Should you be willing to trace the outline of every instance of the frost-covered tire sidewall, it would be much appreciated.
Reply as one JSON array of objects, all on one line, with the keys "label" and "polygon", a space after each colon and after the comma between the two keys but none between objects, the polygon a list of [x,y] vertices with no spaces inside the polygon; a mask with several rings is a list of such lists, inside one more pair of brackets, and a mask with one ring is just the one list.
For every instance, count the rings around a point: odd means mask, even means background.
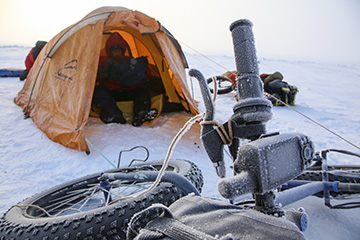
[{"label": "frost-covered tire sidewall", "polygon": [[[16,206],[9,209],[0,220],[0,239],[99,239],[126,239],[126,233],[127,225],[134,213],[141,211],[154,203],[161,203],[168,206],[184,195],[181,189],[170,183],[163,182],[152,191],[138,198],[131,198],[120,201],[111,205],[69,215],[64,216],[41,218],[35,218],[27,215],[24,209]],[[20,205],[33,204],[40,201],[46,201],[47,197],[53,194],[58,193],[67,188],[81,188],[81,183],[93,180],[99,176],[99,172],[77,179],[73,180],[44,191],[29,198],[18,204]],[[187,178],[201,189],[202,183],[202,176],[197,167],[193,163],[181,160],[170,161],[170,166],[177,172]],[[161,162],[155,163],[161,166]]]}]

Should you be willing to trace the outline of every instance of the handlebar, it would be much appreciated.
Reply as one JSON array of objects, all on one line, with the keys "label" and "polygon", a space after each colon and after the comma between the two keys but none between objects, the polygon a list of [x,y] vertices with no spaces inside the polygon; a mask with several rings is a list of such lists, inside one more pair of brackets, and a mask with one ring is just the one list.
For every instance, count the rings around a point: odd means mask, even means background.
[{"label": "handlebar", "polygon": [[[236,64],[238,76],[237,77],[237,90],[240,98],[239,102],[235,104],[233,109],[234,113],[229,124],[227,123],[222,125],[227,132],[231,127],[234,137],[238,138],[254,140],[266,133],[265,124],[263,124],[271,118],[271,102],[263,98],[263,90],[262,81],[260,80],[257,62],[257,58],[255,53],[254,38],[252,31],[252,23],[247,20],[238,20],[229,27],[233,37]],[[225,168],[223,152],[223,145],[225,144],[214,129],[213,125],[202,125],[202,139],[204,147],[216,170],[217,175],[221,178],[225,177]],[[206,110],[205,117],[205,121],[213,121],[214,115],[214,108],[208,87],[204,77],[198,70],[190,69],[189,75],[196,78],[199,82],[202,95]]]},{"label": "handlebar", "polygon": [[[254,37],[252,30],[252,23],[248,20],[243,19],[233,22],[229,28],[232,33],[237,73],[237,90],[239,98],[239,102],[233,106],[234,114],[231,119],[240,124],[250,125],[253,124],[263,124],[271,119],[271,109],[272,107],[271,102],[263,97],[263,85],[259,75],[258,65],[257,60]],[[247,138],[252,140],[256,139],[260,136],[255,134],[254,136],[250,136]],[[265,127],[263,134],[265,134]]]},{"label": "handlebar", "polygon": [[[263,84],[259,76],[254,39],[251,22],[247,20],[238,20],[231,24],[230,29],[232,33],[237,72],[236,87],[239,101],[233,106],[233,114],[229,121],[219,126],[222,133],[212,125],[207,123],[214,121],[214,107],[207,84],[203,75],[198,70],[190,69],[189,75],[198,79],[206,111],[205,115],[205,123],[202,127],[201,138],[205,149],[216,170],[217,175],[221,178],[218,184],[219,193],[225,198],[232,199],[246,193],[253,193],[255,197],[255,204],[258,209],[265,209],[274,208],[276,213],[275,202],[270,193],[276,188],[300,175],[310,165],[313,160],[324,158],[329,151],[339,152],[349,154],[349,152],[331,149],[324,151],[314,159],[314,145],[307,136],[297,133],[292,133],[273,135],[266,134],[265,124],[272,116],[271,109],[272,103],[263,97]],[[289,203],[324,190],[332,189],[334,191],[340,190],[353,192],[360,191],[360,184],[330,183],[324,176],[324,182],[316,182],[299,187],[284,194],[280,193],[278,201]],[[223,146],[230,143],[229,147],[234,161],[234,176],[226,178],[223,151]],[[238,139],[247,139],[251,141],[246,144],[239,145]],[[225,131],[226,141],[221,136]],[[229,140],[230,134],[234,139]],[[325,204],[330,206],[326,199]],[[350,154],[358,157],[358,154]]]},{"label": "handlebar", "polygon": [[[309,164],[312,160],[314,151],[312,142],[307,136],[300,134],[283,134],[259,138],[266,133],[265,124],[271,117],[271,102],[263,97],[263,86],[259,74],[251,22],[247,20],[237,20],[229,27],[232,33],[237,71],[237,91],[240,99],[233,107],[234,113],[229,122],[224,123],[221,127],[235,138],[248,139],[253,141],[240,147],[236,144],[237,150],[234,156],[234,166],[235,176],[226,178],[223,151],[224,142],[212,125],[203,123],[201,138],[206,151],[215,168],[217,174],[221,179],[218,186],[220,194],[227,198],[231,198],[250,192],[258,194],[263,194],[292,179],[301,173]],[[198,70],[190,69],[189,75],[198,79],[206,110],[205,115],[205,121],[213,121],[214,115],[214,107],[207,84],[203,75]]]}]

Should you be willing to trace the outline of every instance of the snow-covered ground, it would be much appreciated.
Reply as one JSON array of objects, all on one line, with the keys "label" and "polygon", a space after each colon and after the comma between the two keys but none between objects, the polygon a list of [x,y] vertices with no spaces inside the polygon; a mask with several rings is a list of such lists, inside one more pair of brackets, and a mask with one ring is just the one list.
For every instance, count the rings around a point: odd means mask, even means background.
[{"label": "snow-covered ground", "polygon": [[[112,162],[116,164],[120,150],[128,149],[141,144],[150,150],[150,160],[164,159],[169,145],[176,133],[191,116],[185,113],[162,114],[151,126],[134,127],[130,125],[104,124],[97,118],[90,118],[85,131],[86,138],[97,148],[92,148],[89,156],[82,152],[69,149],[51,141],[36,126],[31,119],[25,120],[21,109],[12,101],[24,84],[17,78],[0,78],[0,216],[4,213],[7,209],[25,198],[50,187],[75,178],[112,167],[102,155],[106,156]],[[358,146],[360,145],[360,100],[359,96],[360,82],[360,66],[289,60],[280,60],[259,58],[260,73],[271,73],[277,71],[283,73],[285,80],[299,88],[295,109],[338,134]],[[286,207],[304,207],[310,217],[310,226],[305,234],[308,239],[360,239],[360,209],[342,210],[331,210],[324,206],[322,199],[310,197]],[[300,132],[309,136],[315,144],[317,150],[332,148],[344,149],[360,153],[357,149],[291,109],[284,107],[273,107],[273,119],[267,123],[268,132]],[[199,139],[200,126],[196,125],[183,136],[173,152],[172,158],[188,159],[196,163],[202,170],[205,180],[205,185],[202,195],[208,197],[221,198],[216,189],[218,179]],[[199,55],[188,53],[187,57],[190,67],[198,69],[207,77],[220,74],[227,70],[236,70],[233,56],[210,56],[217,64],[211,62]],[[24,68],[24,60],[30,48],[15,46],[0,47],[0,68]],[[232,107],[235,102],[235,93],[218,96],[216,103],[216,118],[223,123],[232,115]],[[336,154],[330,154],[329,164],[339,163],[360,164],[360,159]],[[189,85],[196,99],[200,101],[200,108],[204,110],[196,79],[189,79]],[[123,154],[123,164],[133,158],[141,158],[145,155],[141,149],[131,153]],[[231,161],[225,153],[228,168]]]}]

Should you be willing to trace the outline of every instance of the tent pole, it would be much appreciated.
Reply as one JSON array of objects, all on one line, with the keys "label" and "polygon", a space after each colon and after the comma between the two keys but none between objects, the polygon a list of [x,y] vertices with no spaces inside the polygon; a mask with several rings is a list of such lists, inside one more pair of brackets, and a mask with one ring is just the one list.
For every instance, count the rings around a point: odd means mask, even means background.
[{"label": "tent pole", "polygon": [[26,108],[24,115],[24,119],[26,119],[30,117],[28,114],[30,102],[32,97],[35,86],[38,79],[38,77],[40,73],[47,58],[47,56],[46,56],[43,61],[38,71],[31,90],[28,102]]}]

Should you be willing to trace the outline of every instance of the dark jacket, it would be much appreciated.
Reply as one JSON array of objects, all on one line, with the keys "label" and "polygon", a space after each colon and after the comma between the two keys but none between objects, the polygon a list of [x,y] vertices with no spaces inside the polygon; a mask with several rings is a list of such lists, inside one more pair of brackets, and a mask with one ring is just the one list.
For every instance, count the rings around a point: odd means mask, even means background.
[{"label": "dark jacket", "polygon": [[110,78],[110,74],[113,64],[113,62],[122,62],[133,57],[124,55],[124,56],[121,60],[117,60],[113,58],[112,58],[110,50],[111,47],[116,46],[120,46],[123,50],[124,54],[128,48],[129,48],[127,43],[126,42],[121,36],[121,35],[115,32],[111,34],[106,43],[105,48],[107,54],[107,58],[104,60],[105,59],[100,59],[99,64],[98,75],[97,80],[98,84],[106,87],[111,90],[116,90],[125,91],[126,87],[121,84]]}]

